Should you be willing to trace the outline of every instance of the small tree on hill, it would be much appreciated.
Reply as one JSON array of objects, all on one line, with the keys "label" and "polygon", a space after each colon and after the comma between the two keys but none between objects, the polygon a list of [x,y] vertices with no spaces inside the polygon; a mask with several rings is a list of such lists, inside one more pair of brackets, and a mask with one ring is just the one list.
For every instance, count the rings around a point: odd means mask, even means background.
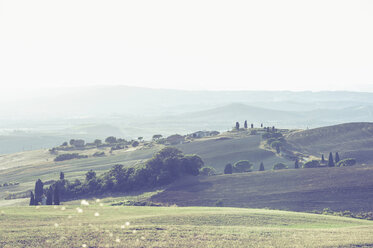
[{"label": "small tree on hill", "polygon": [[299,162],[297,158],[295,161],[294,168],[297,169],[299,168]]},{"label": "small tree on hill", "polygon": [[263,162],[260,163],[259,171],[264,171],[265,170]]},{"label": "small tree on hill", "polygon": [[53,191],[52,186],[50,186],[47,192],[47,196],[46,205],[52,205],[53,201]]},{"label": "small tree on hill", "polygon": [[224,170],[224,174],[232,174],[233,172],[233,166],[229,163],[225,166]]},{"label": "small tree on hill", "polygon": [[103,142],[99,139],[95,139],[93,143],[97,146],[100,146],[102,143]]},{"label": "small tree on hill", "polygon": [[246,119],[244,123],[244,128],[247,129],[248,128],[247,121]]},{"label": "small tree on hill", "polygon": [[251,124],[251,129],[255,128],[254,127],[254,124]]},{"label": "small tree on hill", "polygon": [[306,162],[303,166],[303,168],[316,168],[320,166],[319,160],[313,160]]},{"label": "small tree on hill", "polygon": [[263,123],[261,123],[261,128],[263,128]]},{"label": "small tree on hill", "polygon": [[321,163],[325,164],[324,163],[326,162],[324,156],[324,154],[322,154]]},{"label": "small tree on hill", "polygon": [[336,152],[335,157],[335,164],[339,164],[338,163],[340,160],[339,154],[340,153]]},{"label": "small tree on hill", "polygon": [[89,182],[91,180],[96,178],[96,171],[95,173],[92,169],[85,174],[86,177],[86,181]]},{"label": "small tree on hill", "polygon": [[60,172],[60,180],[64,180],[64,172]]},{"label": "small tree on hill", "polygon": [[155,134],[155,136],[154,134],[152,138],[153,140],[154,141],[158,140],[163,137],[161,134]]},{"label": "small tree on hill", "polygon": [[31,190],[30,194],[31,192],[30,197],[30,201],[29,205],[31,206],[35,205],[35,200],[33,192]]},{"label": "small tree on hill", "polygon": [[284,164],[282,163],[278,163],[273,166],[273,170],[278,170],[285,169],[289,168]]},{"label": "small tree on hill", "polygon": [[330,152],[328,162],[328,167],[334,167],[335,166],[333,158],[332,152]]},{"label": "small tree on hill", "polygon": [[116,137],[112,136],[110,136],[106,138],[105,141],[107,143],[112,144],[117,142],[117,141]]},{"label": "small tree on hill", "polygon": [[54,190],[53,199],[54,197],[53,201],[54,199],[54,205],[60,205],[60,194],[58,184],[56,184]]},{"label": "small tree on hill", "polygon": [[237,129],[235,130],[239,130],[240,126],[239,122],[236,122],[235,128]]}]

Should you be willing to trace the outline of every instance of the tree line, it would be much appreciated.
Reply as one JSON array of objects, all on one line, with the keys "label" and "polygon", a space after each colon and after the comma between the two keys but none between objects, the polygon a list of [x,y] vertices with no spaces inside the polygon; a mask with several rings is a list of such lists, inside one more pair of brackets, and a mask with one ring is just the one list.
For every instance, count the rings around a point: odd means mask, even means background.
[{"label": "tree line", "polygon": [[148,160],[143,164],[129,167],[125,167],[120,164],[115,165],[109,170],[98,176],[93,170],[87,172],[83,181],[77,179],[71,182],[60,175],[60,180],[51,185],[47,191],[43,189],[43,185],[40,179],[36,182],[35,189],[35,195],[31,193],[30,206],[34,197],[33,205],[40,204],[42,195],[46,195],[47,199],[49,194],[58,195],[56,200],[60,200],[59,195],[63,200],[78,198],[82,196],[102,194],[108,192],[128,192],[152,188],[169,184],[181,178],[188,176],[196,176],[200,174],[200,170],[204,165],[202,159],[196,155],[185,155],[179,150],[173,147],[165,147]]}]

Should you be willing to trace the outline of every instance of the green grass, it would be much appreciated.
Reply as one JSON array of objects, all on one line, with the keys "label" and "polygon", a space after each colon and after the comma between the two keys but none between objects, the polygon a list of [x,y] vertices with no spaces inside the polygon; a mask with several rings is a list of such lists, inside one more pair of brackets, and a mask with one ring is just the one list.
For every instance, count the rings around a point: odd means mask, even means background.
[{"label": "green grass", "polygon": [[[271,210],[226,208],[191,207],[112,207],[105,204],[101,206],[95,202],[91,202],[90,206],[66,205],[55,208],[52,206],[0,208],[0,247],[83,247],[84,243],[88,247],[343,247],[373,245],[373,222],[369,221],[339,217]],[[83,209],[83,213],[78,213],[77,207]],[[99,212],[99,216],[94,215]]]}]

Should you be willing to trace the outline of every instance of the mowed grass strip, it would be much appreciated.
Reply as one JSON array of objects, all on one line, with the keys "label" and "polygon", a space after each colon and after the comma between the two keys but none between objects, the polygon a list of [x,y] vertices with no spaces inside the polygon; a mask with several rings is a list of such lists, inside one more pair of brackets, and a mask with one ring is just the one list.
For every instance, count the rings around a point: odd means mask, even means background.
[{"label": "mowed grass strip", "polygon": [[339,217],[271,210],[255,209],[194,207],[123,207],[101,206],[97,203],[93,203],[89,206],[60,206],[24,207],[0,208],[0,247],[203,247],[336,247],[373,245],[373,222],[369,221]]}]

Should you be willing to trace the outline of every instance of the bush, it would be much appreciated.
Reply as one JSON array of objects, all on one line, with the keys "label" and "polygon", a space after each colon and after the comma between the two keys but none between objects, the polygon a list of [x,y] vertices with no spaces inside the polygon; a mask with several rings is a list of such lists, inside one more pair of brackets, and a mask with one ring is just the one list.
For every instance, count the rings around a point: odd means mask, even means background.
[{"label": "bush", "polygon": [[221,200],[217,200],[215,203],[215,206],[219,207],[223,207],[223,200],[219,199]]},{"label": "bush", "polygon": [[96,152],[92,155],[95,157],[100,157],[105,156],[105,152]]},{"label": "bush", "polygon": [[285,169],[289,168],[284,164],[282,163],[278,163],[273,166],[273,170],[278,170]]},{"label": "bush", "polygon": [[133,147],[137,147],[139,144],[139,142],[137,141],[133,141],[132,144]]},{"label": "bush", "polygon": [[349,158],[341,160],[337,163],[337,166],[341,167],[344,166],[352,166],[356,164],[356,160],[353,158]]},{"label": "bush", "polygon": [[303,168],[316,168],[320,166],[320,164],[318,160],[313,160],[306,162],[303,166]]},{"label": "bush", "polygon": [[117,142],[117,141],[116,137],[112,136],[110,136],[106,138],[105,141],[107,143],[112,144]]},{"label": "bush", "polygon": [[233,166],[233,172],[236,173],[250,172],[252,171],[253,163],[252,165],[249,161],[245,160],[243,160],[236,162]]},{"label": "bush", "polygon": [[209,176],[216,175],[216,172],[214,168],[209,166],[205,166],[207,167],[202,167],[200,170],[199,174],[203,176]]},{"label": "bush", "polygon": [[224,170],[224,174],[232,174],[233,172],[233,166],[229,163],[225,166]]},{"label": "bush", "polygon": [[86,155],[80,155],[77,153],[72,153],[70,154],[62,154],[58,156],[53,160],[56,161],[62,161],[74,159],[87,158],[89,157]]},{"label": "bush", "polygon": [[283,135],[281,133],[277,132],[273,133],[269,132],[265,133],[262,135],[263,140],[264,139],[274,138],[277,139],[283,137]]}]

